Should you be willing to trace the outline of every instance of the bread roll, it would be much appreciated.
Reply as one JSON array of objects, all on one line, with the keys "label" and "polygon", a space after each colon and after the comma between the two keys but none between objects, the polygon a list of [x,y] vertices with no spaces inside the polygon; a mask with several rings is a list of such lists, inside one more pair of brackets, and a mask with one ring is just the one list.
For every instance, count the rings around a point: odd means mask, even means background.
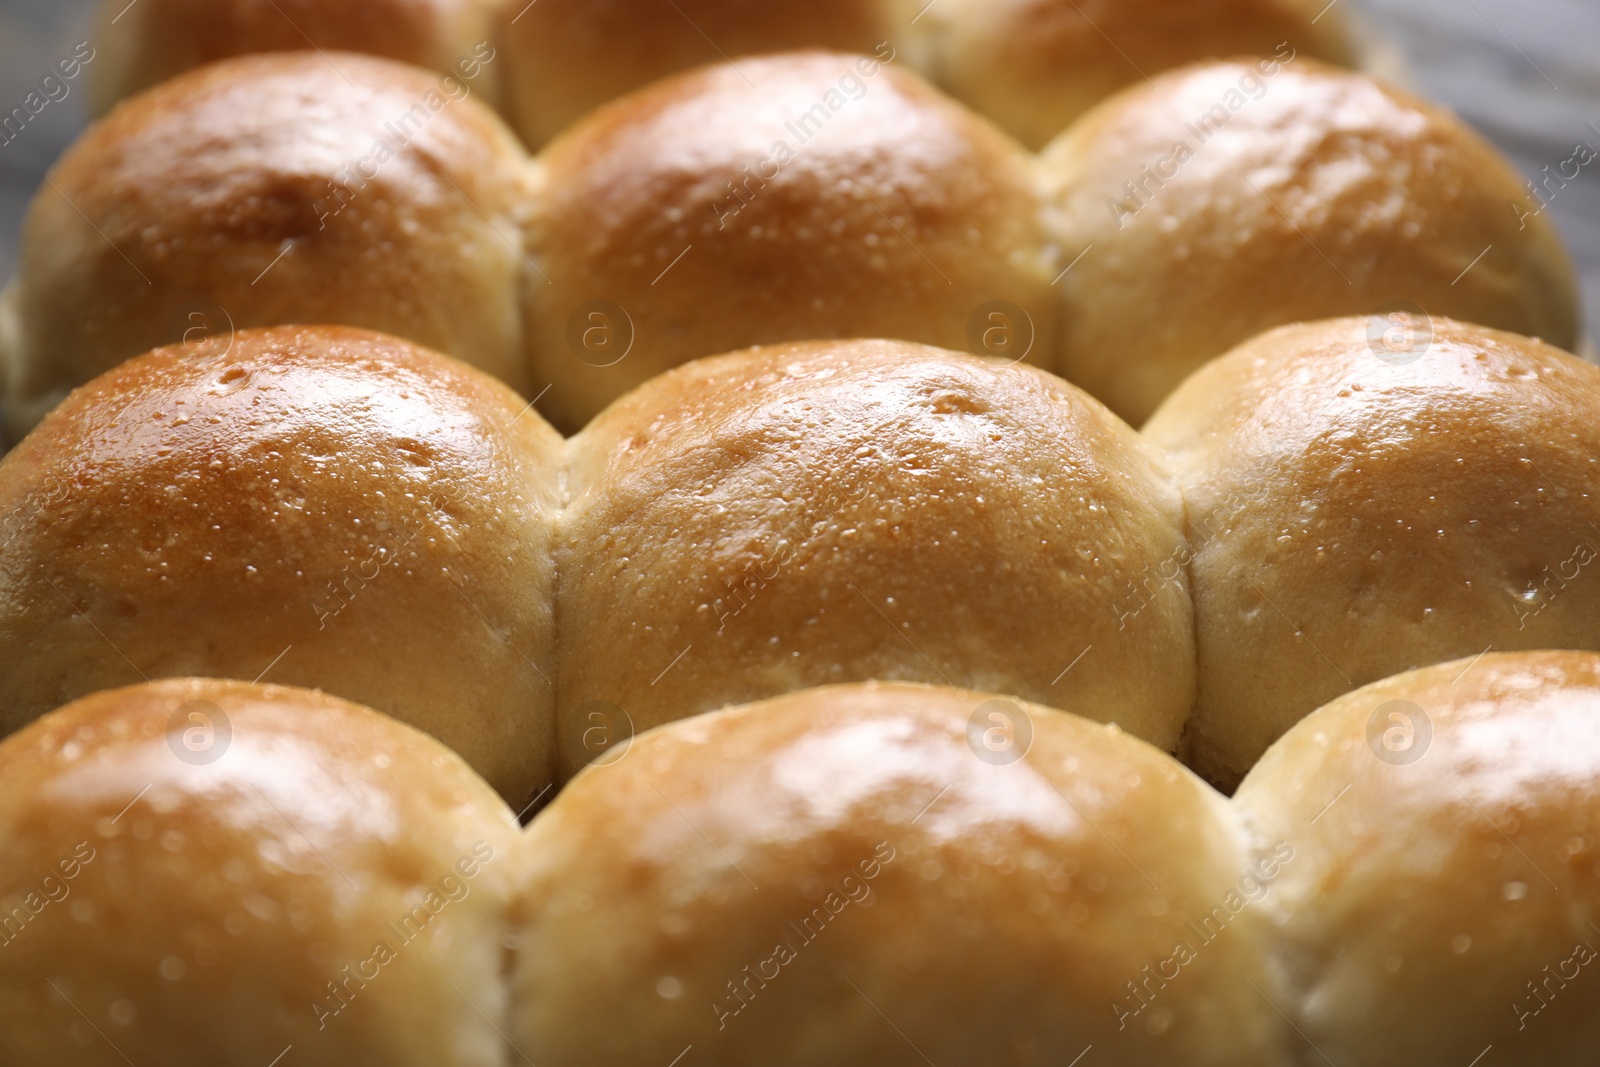
[{"label": "bread roll", "polygon": [[1056,704],[1169,748],[1176,745],[1193,700],[1193,648],[1180,501],[1153,455],[1125,425],[1080,391],[1037,369],[897,342],[857,341],[772,346],[695,362],[655,380],[617,403],[573,441],[558,560],[560,746],[567,774],[597,755],[594,711],[639,730],[700,711],[830,682],[894,679],[969,685]]},{"label": "bread roll", "polygon": [[502,937],[517,840],[514,818],[484,782],[438,743],[366,709],[311,691],[226,681],[172,680],[96,694],[51,714],[0,745],[0,1058],[15,1067],[88,1067],[121,1062],[263,1067],[277,1057],[297,1064],[489,1067],[503,1063]]},{"label": "bread roll", "polygon": [[791,0],[537,0],[504,0],[497,25],[509,88],[509,113],[527,145],[538,148],[589,111],[653,81],[698,66],[723,62],[742,71],[750,54],[817,47],[868,53],[902,28],[892,16],[890,0],[823,0],[800,4]]},{"label": "bread roll", "polygon": [[90,129],[55,166],[30,207],[0,333],[7,411],[13,434],[25,431],[69,390],[135,354],[207,330],[323,321],[380,329],[444,350],[519,387],[524,384],[517,294],[524,269],[515,216],[525,195],[524,157],[509,132],[482,106],[430,73],[371,58],[310,52],[250,57],[220,63],[168,82],[130,102]]},{"label": "bread roll", "polygon": [[[824,688],[678,722],[640,738],[620,759],[581,774],[530,827],[526,841],[530,874],[519,892],[511,1040],[529,1062],[555,1067],[692,1062],[707,1065],[970,1065],[1093,1062],[1115,1065],[1287,1064],[1283,1024],[1265,997],[1278,998],[1241,884],[1258,885],[1219,797],[1172,760],[1118,730],[1040,707],[956,689],[872,684]],[[1206,922],[1221,922],[1221,936],[1200,933]]]},{"label": "bread roll", "polygon": [[1577,290],[1571,263],[1546,215],[1538,215],[1515,168],[1452,114],[1360,75],[1340,72],[1286,50],[1270,59],[1202,64],[1157,77],[1104,102],[1046,150],[1041,163],[1052,185],[1052,229],[1066,257],[1083,256],[1060,281],[1064,325],[1060,371],[1138,426],[1183,378],[1206,361],[1272,326],[1341,315],[1385,314],[1402,307],[1538,336],[1569,350],[1577,341]]},{"label": "bread roll", "polygon": [[1232,55],[1270,55],[1285,43],[1303,55],[1348,65],[1356,58],[1343,9],[1321,0],[1141,0],[1094,4],[1065,0],[946,0],[928,7],[919,20],[935,37],[934,81],[1030,146],[1040,148],[1101,99],[1148,76],[1197,60]]},{"label": "bread roll", "polygon": [[1374,317],[1284,327],[1242,346],[1191,376],[1150,421],[1145,436],[1172,456],[1186,499],[1199,657],[1199,697],[1190,737],[1194,765],[1214,781],[1235,784],[1268,744],[1315,707],[1357,686],[1412,668],[1485,651],[1543,647],[1600,648],[1600,599],[1593,595],[1589,565],[1600,552],[1600,499],[1592,490],[1600,447],[1600,369],[1534,340],[1442,319],[1392,321]]},{"label": "bread roll", "polygon": [[1600,860],[1594,836],[1600,813],[1600,658],[1588,652],[1486,654],[1401,675],[1343,696],[1300,723],[1270,750],[1241,786],[1235,803],[1262,840],[1289,839],[1296,853],[1262,905],[1296,989],[1289,1012],[1311,1046],[1301,1062],[1420,1067],[1492,1063],[1571,1067],[1592,1063],[1600,1035],[1592,982],[1600,936]]},{"label": "bread roll", "polygon": [[195,67],[223,58],[252,53],[306,50],[363,52],[449,73],[462,73],[457,64],[494,56],[489,30],[500,0],[168,0],[106,0],[100,5],[96,41],[104,46],[90,77],[95,112],[102,113],[118,100]]},{"label": "bread roll", "polygon": [[339,328],[277,328],[162,349],[122,365],[75,393],[0,464],[0,733],[13,731],[52,707],[95,690],[161,676],[204,675],[315,686],[392,714],[449,744],[518,807],[551,780],[553,650],[551,533],[561,440],[509,390],[468,367],[391,338]]},{"label": "bread roll", "polygon": [[528,314],[535,390],[553,382],[542,408],[562,430],[574,431],[622,392],[681,362],[754,344],[828,337],[895,337],[966,350],[993,329],[1027,334],[1004,350],[1048,365],[1053,337],[1049,263],[1038,223],[1039,204],[1026,156],[1013,141],[885,59],[887,50],[871,57],[811,51],[717,65],[664,81],[598,110],[544,153],[545,182],[529,240],[545,279],[532,279]]}]

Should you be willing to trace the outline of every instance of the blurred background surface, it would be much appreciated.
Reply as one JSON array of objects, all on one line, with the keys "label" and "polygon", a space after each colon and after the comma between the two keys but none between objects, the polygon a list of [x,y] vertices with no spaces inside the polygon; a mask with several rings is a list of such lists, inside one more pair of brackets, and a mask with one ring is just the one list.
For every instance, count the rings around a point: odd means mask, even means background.
[{"label": "blurred background surface", "polygon": [[[1417,90],[1456,109],[1511,157],[1531,180],[1569,160],[1580,143],[1600,153],[1600,0],[1334,0],[1363,7],[1376,25],[1405,51]],[[0,112],[16,106],[47,69],[82,41],[91,41],[92,0],[0,0]],[[45,171],[84,126],[86,93],[80,80],[65,99],[49,105],[14,141],[0,146],[0,280],[11,276],[24,209]],[[1588,165],[1551,199],[1549,208],[1582,270],[1589,333],[1594,337],[1600,306],[1600,163]]]}]

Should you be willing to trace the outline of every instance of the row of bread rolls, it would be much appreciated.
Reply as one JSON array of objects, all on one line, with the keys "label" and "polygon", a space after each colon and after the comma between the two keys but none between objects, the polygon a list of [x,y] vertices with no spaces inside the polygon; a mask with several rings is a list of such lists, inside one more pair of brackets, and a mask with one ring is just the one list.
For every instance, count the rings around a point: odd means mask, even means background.
[{"label": "row of bread rolls", "polygon": [[871,683],[818,689],[678,721],[639,737],[624,754],[584,772],[518,837],[512,812],[449,751],[385,717],[313,691],[179,679],[96,694],[55,712],[0,745],[0,1057],[17,1067],[159,1062],[441,1065],[807,1064],[1103,1064],[1457,1066],[1492,1053],[1496,1062],[1572,1067],[1591,1062],[1600,1031],[1588,984],[1600,937],[1600,656],[1535,651],[1458,661],[1391,678],[1329,703],[1278,741],[1230,803],[1162,752],[1118,730],[1040,706],[960,689]]},{"label": "row of bread rolls", "polygon": [[759,53],[805,48],[869,52],[885,40],[904,50],[913,68],[1032,147],[1042,145],[1080,113],[1124,85],[1185,63],[1217,56],[1269,53],[1286,42],[1309,56],[1349,66],[1362,49],[1342,11],[1299,0],[1143,0],[1102,5],[1065,0],[868,0],[829,0],[824,4],[758,0],[309,0],[143,0],[135,9],[107,0],[95,35],[105,55],[95,73],[96,109],[201,64],[247,53],[312,49],[373,54],[452,74],[487,55],[496,65],[487,95],[531,146],[540,146],[588,111],[654,80],[703,64]]},{"label": "row of bread rolls", "polygon": [[961,682],[1058,702],[1175,748],[1195,697],[1191,608],[1183,579],[1153,593],[1150,610],[1117,618],[1141,568],[1182,554],[1182,504],[1154,454],[1132,430],[1079,390],[1037,369],[895,342],[824,342],[755,350],[697,362],[650,382],[567,442],[506,388],[457,362],[388,337],[339,328],[283,327],[174,346],[128,362],[76,392],[0,463],[0,675],[0,730],[9,731],[73,697],[158,675],[217,675],[318,687],[376,708],[441,738],[515,803],[568,776],[620,736],[693,712],[824,683],[879,678]]},{"label": "row of bread rolls", "polygon": [[438,349],[500,377],[570,433],[631,387],[689,359],[751,345],[830,337],[884,336],[1027,360],[1079,383],[1137,425],[1190,370],[1261,331],[1287,322],[1377,311],[1398,303],[1576,347],[1577,301],[1571,263],[1545,216],[1512,210],[1528,196],[1510,165],[1453,115],[1376,82],[1285,51],[1266,59],[1204,64],[1167,73],[1102,103],[1037,157],[911,73],[892,49],[863,56],[816,52],[745,59],[681,74],[598,109],[531,160],[465,81],[363,56],[298,53],[233,59],[178,77],[124,104],[86,133],[52,171],[27,214],[17,275],[0,301],[0,360],[6,416],[18,437],[73,386],[150,347],[225,328],[327,322],[383,330]]},{"label": "row of bread rolls", "polygon": [[441,738],[518,805],[640,731],[684,715],[837,681],[906,680],[999,691],[1121,726],[1230,788],[1296,720],[1339,693],[1400,671],[1492,649],[1600,648],[1600,611],[1586,586],[1600,533],[1594,470],[1600,451],[1600,369],[1537,341],[1444,320],[1409,322],[1432,340],[1396,358],[1359,318],[1274,330],[1209,365],[1174,395],[1141,436],[1080,390],[1036,368],[895,341],[816,342],[759,348],[693,362],[647,382],[566,441],[508,389],[448,358],[384,336],[325,326],[242,331],[139,356],[77,391],[0,465],[0,730],[11,731],[66,700],[149,676],[210,675],[317,687],[376,708]]}]

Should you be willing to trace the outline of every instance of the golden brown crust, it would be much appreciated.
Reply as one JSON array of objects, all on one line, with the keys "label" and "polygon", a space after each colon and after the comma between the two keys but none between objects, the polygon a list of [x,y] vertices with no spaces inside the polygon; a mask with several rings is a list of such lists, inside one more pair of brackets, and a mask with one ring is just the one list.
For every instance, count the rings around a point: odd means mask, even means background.
[{"label": "golden brown crust", "polygon": [[870,53],[896,29],[882,0],[824,0],[614,0],[508,0],[501,8],[497,37],[506,56],[509,109],[514,124],[528,145],[537,149],[586,113],[646,84],[701,65],[730,62],[742,71],[750,54],[813,48]]},{"label": "golden brown crust", "polygon": [[1142,1008],[1128,988],[1197,935],[1188,928],[1238,891],[1246,865],[1222,800],[1173,760],[1116,730],[1041,707],[1004,701],[1008,721],[1031,724],[1031,745],[1010,764],[979,760],[990,694],[904,684],[827,687],[675,723],[640,738],[618,761],[582,773],[528,830],[529,876],[519,895],[519,952],[513,977],[513,1042],[533,1062],[556,1066],[667,1063],[692,1043],[697,1063],[733,1064],[1068,1064],[1091,1044],[1102,1063],[1284,1064],[1282,1023],[1249,983],[1272,994],[1252,911],[1244,909],[1169,982],[1151,979],[1154,999]]},{"label": "golden brown crust", "polygon": [[[529,335],[535,389],[554,383],[542,407],[563,430],[574,431],[615,396],[682,361],[750,345],[822,337],[895,337],[967,350],[970,324],[989,301],[1008,300],[1032,317],[1032,361],[1048,365],[1053,334],[1047,253],[1041,239],[1033,177],[1021,147],[917,78],[874,58],[811,51],[717,65],[662,82],[599,110],[545,152],[545,184],[529,245],[545,277],[530,283]],[[571,339],[586,305],[606,300],[631,319],[632,348],[619,363],[581,350]]]},{"label": "golden brown crust", "polygon": [[523,382],[517,293],[526,264],[517,245],[525,179],[523,153],[500,121],[469,96],[449,96],[437,75],[369,57],[305,52],[233,59],[180,77],[125,104],[89,130],[58,162],[29,209],[17,273],[7,391],[12,433],[26,430],[68,390],[130,356],[184,337],[198,311],[214,329],[328,321],[384,330],[448,352],[519,387]]},{"label": "golden brown crust", "polygon": [[1191,740],[1195,766],[1218,782],[1235,783],[1273,739],[1320,704],[1352,688],[1403,670],[1494,649],[1600,648],[1600,603],[1590,590],[1592,562],[1600,552],[1600,500],[1591,490],[1600,449],[1600,370],[1537,341],[1441,319],[1410,324],[1432,337],[1426,351],[1384,348],[1388,320],[1344,319],[1274,330],[1203,368],[1174,393],[1146,428],[1146,438],[1169,452],[1184,487],[1191,547],[1200,680]]},{"label": "golden brown crust", "polygon": [[519,836],[511,812],[461,760],[427,737],[363,708],[310,691],[187,678],[97,694],[63,708],[0,745],[0,1057],[8,1064],[168,1063],[265,1064],[292,1044],[295,1062],[333,1067],[359,1063],[492,1067],[502,1063],[500,946]]},{"label": "golden brown crust", "polygon": [[1355,57],[1341,7],[1327,8],[1324,0],[1017,0],[946,0],[928,8],[924,18],[935,37],[932,80],[1034,148],[1042,147],[1082,113],[1121,88],[1193,61],[1232,55],[1270,55],[1286,42],[1303,55],[1349,66]]},{"label": "golden brown crust", "polygon": [[0,675],[0,731],[9,732],[69,698],[147,677],[205,675],[253,679],[269,669],[272,681],[320,687],[385,711],[446,741],[514,802],[548,784],[553,737],[552,528],[561,439],[509,389],[463,365],[392,338],[347,329],[285,327],[149,352],[78,390],[0,464]]},{"label": "golden brown crust", "polygon": [[[0,302],[0,363],[11,435],[24,431],[73,384],[146,347],[200,328],[324,320],[387,330],[458,356],[534,396],[569,433],[621,393],[680,361],[745,345],[834,336],[896,336],[975,352],[1018,354],[1059,370],[1139,420],[1184,372],[1230,345],[1283,320],[1378,309],[1400,300],[1572,344],[1576,301],[1570,265],[1545,218],[1514,209],[1522,193],[1508,164],[1452,117],[1366,80],[1299,59],[1266,78],[1235,62],[1190,68],[1123,95],[1077,125],[1035,165],[1016,143],[902,69],[908,62],[886,44],[873,57],[811,52],[725,62],[658,84],[597,111],[532,164],[477,101],[440,94],[467,85],[347,53],[269,55],[227,61],[164,85],[121,108],[68,153],[32,206],[18,277]],[[1207,104],[1229,117],[1150,203],[1124,189]]]},{"label": "golden brown crust", "polygon": [[1203,64],[1166,74],[1106,101],[1047,149],[1040,162],[1053,188],[1052,230],[1068,257],[1090,249],[1061,282],[1065,330],[1060,371],[1138,425],[1191,370],[1264,330],[1285,323],[1376,312],[1403,300],[1429,314],[1451,316],[1533,336],[1570,349],[1577,341],[1577,294],[1571,263],[1546,215],[1518,215],[1535,207],[1513,167],[1476,133],[1446,111],[1369,79],[1301,58]]},{"label": "golden brown crust", "polygon": [[104,48],[91,75],[92,101],[97,114],[106,112],[118,100],[208,62],[248,54],[318,49],[326,53],[347,51],[387,58],[442,72],[452,72],[463,57],[473,57],[475,45],[488,43],[497,0],[154,0],[106,0],[101,8],[96,39]]},{"label": "golden brown crust", "polygon": [[1600,860],[1593,832],[1600,821],[1600,656],[1574,652],[1492,653],[1423,669],[1365,687],[1316,711],[1274,745],[1242,785],[1234,803],[1261,838],[1292,840],[1297,853],[1264,905],[1295,991],[1288,1013],[1328,1062],[1377,1066],[1467,1063],[1487,1050],[1500,1062],[1572,1067],[1591,1062],[1600,1034],[1590,983],[1600,937]]},{"label": "golden brown crust", "polygon": [[594,726],[642,730],[695,712],[821,684],[879,678],[966,685],[1046,700],[1170,748],[1176,744],[1193,700],[1193,651],[1179,500],[1156,460],[1132,431],[1089,397],[1045,372],[899,342],[855,341],[772,346],[694,362],[621,399],[574,440],[558,560],[562,760],[568,773],[596,754]]}]

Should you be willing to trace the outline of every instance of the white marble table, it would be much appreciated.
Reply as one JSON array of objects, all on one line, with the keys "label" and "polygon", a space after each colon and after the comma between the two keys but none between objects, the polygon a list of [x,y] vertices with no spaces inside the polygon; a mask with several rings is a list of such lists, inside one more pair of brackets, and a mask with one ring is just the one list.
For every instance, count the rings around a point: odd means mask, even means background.
[{"label": "white marble table", "polygon": [[[1451,105],[1502,147],[1531,178],[1569,158],[1580,140],[1600,152],[1600,120],[1600,0],[1336,0],[1362,6],[1407,52],[1419,89]],[[91,0],[0,0],[0,113],[16,105],[51,64],[90,37]],[[77,84],[66,99],[50,105],[16,140],[0,146],[0,279],[11,274],[22,213],[44,171],[81,128],[84,118],[82,84]],[[1600,164],[1586,167],[1552,202],[1549,208],[1581,265],[1592,333],[1600,307]]]}]

